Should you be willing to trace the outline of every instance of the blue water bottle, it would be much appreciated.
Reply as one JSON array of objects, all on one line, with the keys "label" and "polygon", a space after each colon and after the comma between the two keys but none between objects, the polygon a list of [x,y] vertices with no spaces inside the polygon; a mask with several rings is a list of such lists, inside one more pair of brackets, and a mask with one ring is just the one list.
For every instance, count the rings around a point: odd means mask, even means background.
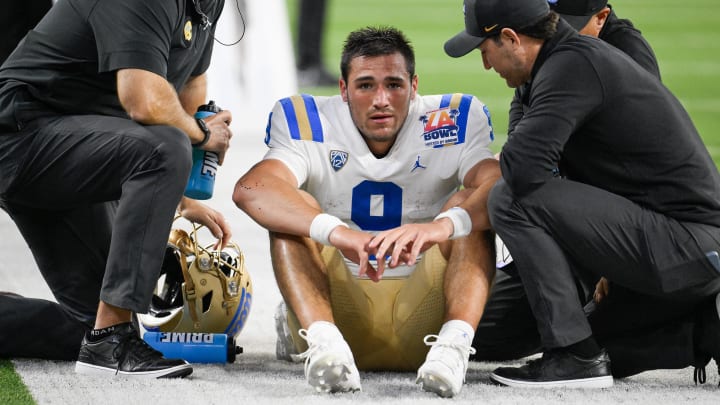
[{"label": "blue water bottle", "polygon": [[[184,195],[197,200],[206,200],[211,198],[213,193],[215,178],[219,165],[219,157],[216,152],[206,151],[194,147],[192,152],[193,164]],[[202,119],[215,114],[221,110],[212,100],[207,104],[199,106],[197,111],[194,116],[197,119]]]},{"label": "blue water bottle", "polygon": [[236,346],[233,337],[226,334],[210,333],[155,332],[144,332],[143,338],[149,345],[163,354],[165,358],[174,359],[182,359],[192,363],[232,363],[236,360],[236,355],[242,352],[241,348]]}]

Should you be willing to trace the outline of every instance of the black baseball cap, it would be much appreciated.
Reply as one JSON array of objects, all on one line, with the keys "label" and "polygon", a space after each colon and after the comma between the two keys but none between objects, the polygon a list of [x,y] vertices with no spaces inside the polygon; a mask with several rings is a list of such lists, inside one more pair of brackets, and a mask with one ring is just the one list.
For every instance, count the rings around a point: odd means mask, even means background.
[{"label": "black baseball cap", "polygon": [[548,0],[551,9],[558,13],[562,18],[578,31],[584,28],[587,24],[591,17],[607,6],[608,0]]},{"label": "black baseball cap", "polygon": [[518,28],[526,26],[539,20],[550,12],[548,0],[464,0],[463,8],[465,23],[465,29],[447,41],[444,46],[445,52],[452,57],[462,57],[477,47],[488,37],[496,35],[504,28]]}]

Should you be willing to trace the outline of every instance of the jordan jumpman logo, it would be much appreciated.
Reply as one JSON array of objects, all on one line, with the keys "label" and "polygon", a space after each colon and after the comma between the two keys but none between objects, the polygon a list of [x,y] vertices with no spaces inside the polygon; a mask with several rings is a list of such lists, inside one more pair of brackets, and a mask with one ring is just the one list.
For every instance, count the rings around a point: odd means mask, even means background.
[{"label": "jordan jumpman logo", "polygon": [[420,162],[420,155],[418,155],[413,167],[411,170],[411,172],[412,172],[419,168],[426,169],[426,166],[423,166]]}]

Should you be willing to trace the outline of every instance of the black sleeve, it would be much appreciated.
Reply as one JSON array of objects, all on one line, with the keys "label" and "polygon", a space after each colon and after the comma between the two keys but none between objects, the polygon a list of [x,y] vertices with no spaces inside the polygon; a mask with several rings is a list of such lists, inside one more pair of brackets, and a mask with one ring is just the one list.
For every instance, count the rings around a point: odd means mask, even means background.
[{"label": "black sleeve", "polygon": [[638,31],[634,30],[630,31],[616,31],[609,37],[607,41],[612,44],[632,58],[639,65],[659,79],[660,75],[659,67],[654,53],[648,42],[644,39]]},{"label": "black sleeve", "polygon": [[605,25],[599,34],[599,38],[621,50],[647,71],[660,79],[660,72],[656,56],[651,46],[642,35],[642,33],[634,26],[630,20],[618,18],[613,11],[609,17]]},{"label": "black sleeve", "polygon": [[513,134],[503,146],[500,163],[503,177],[514,193],[519,196],[529,193],[555,176],[557,172],[563,149],[571,134],[598,110],[603,100],[603,87],[591,62],[585,56],[570,50],[554,53],[537,72],[529,98],[529,107],[514,129]]},{"label": "black sleeve", "polygon": [[181,18],[178,0],[123,0],[121,1],[99,1],[88,18],[96,37],[99,72],[109,72],[124,68],[135,68],[148,70],[166,78],[168,61],[174,28]]}]

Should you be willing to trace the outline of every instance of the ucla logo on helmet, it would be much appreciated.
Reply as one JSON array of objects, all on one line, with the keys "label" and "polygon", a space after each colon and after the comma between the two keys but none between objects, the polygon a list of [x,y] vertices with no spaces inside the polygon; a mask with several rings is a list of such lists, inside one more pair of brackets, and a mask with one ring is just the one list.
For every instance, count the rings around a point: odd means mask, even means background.
[{"label": "ucla logo on helmet", "polygon": [[439,147],[445,145],[458,143],[458,134],[459,128],[457,124],[457,119],[460,114],[459,109],[447,107],[425,113],[418,119],[424,124],[424,130],[422,135],[426,146]]},{"label": "ucla logo on helmet", "polygon": [[343,151],[331,150],[329,158],[332,168],[337,171],[343,168],[347,162],[348,157],[348,153]]}]

